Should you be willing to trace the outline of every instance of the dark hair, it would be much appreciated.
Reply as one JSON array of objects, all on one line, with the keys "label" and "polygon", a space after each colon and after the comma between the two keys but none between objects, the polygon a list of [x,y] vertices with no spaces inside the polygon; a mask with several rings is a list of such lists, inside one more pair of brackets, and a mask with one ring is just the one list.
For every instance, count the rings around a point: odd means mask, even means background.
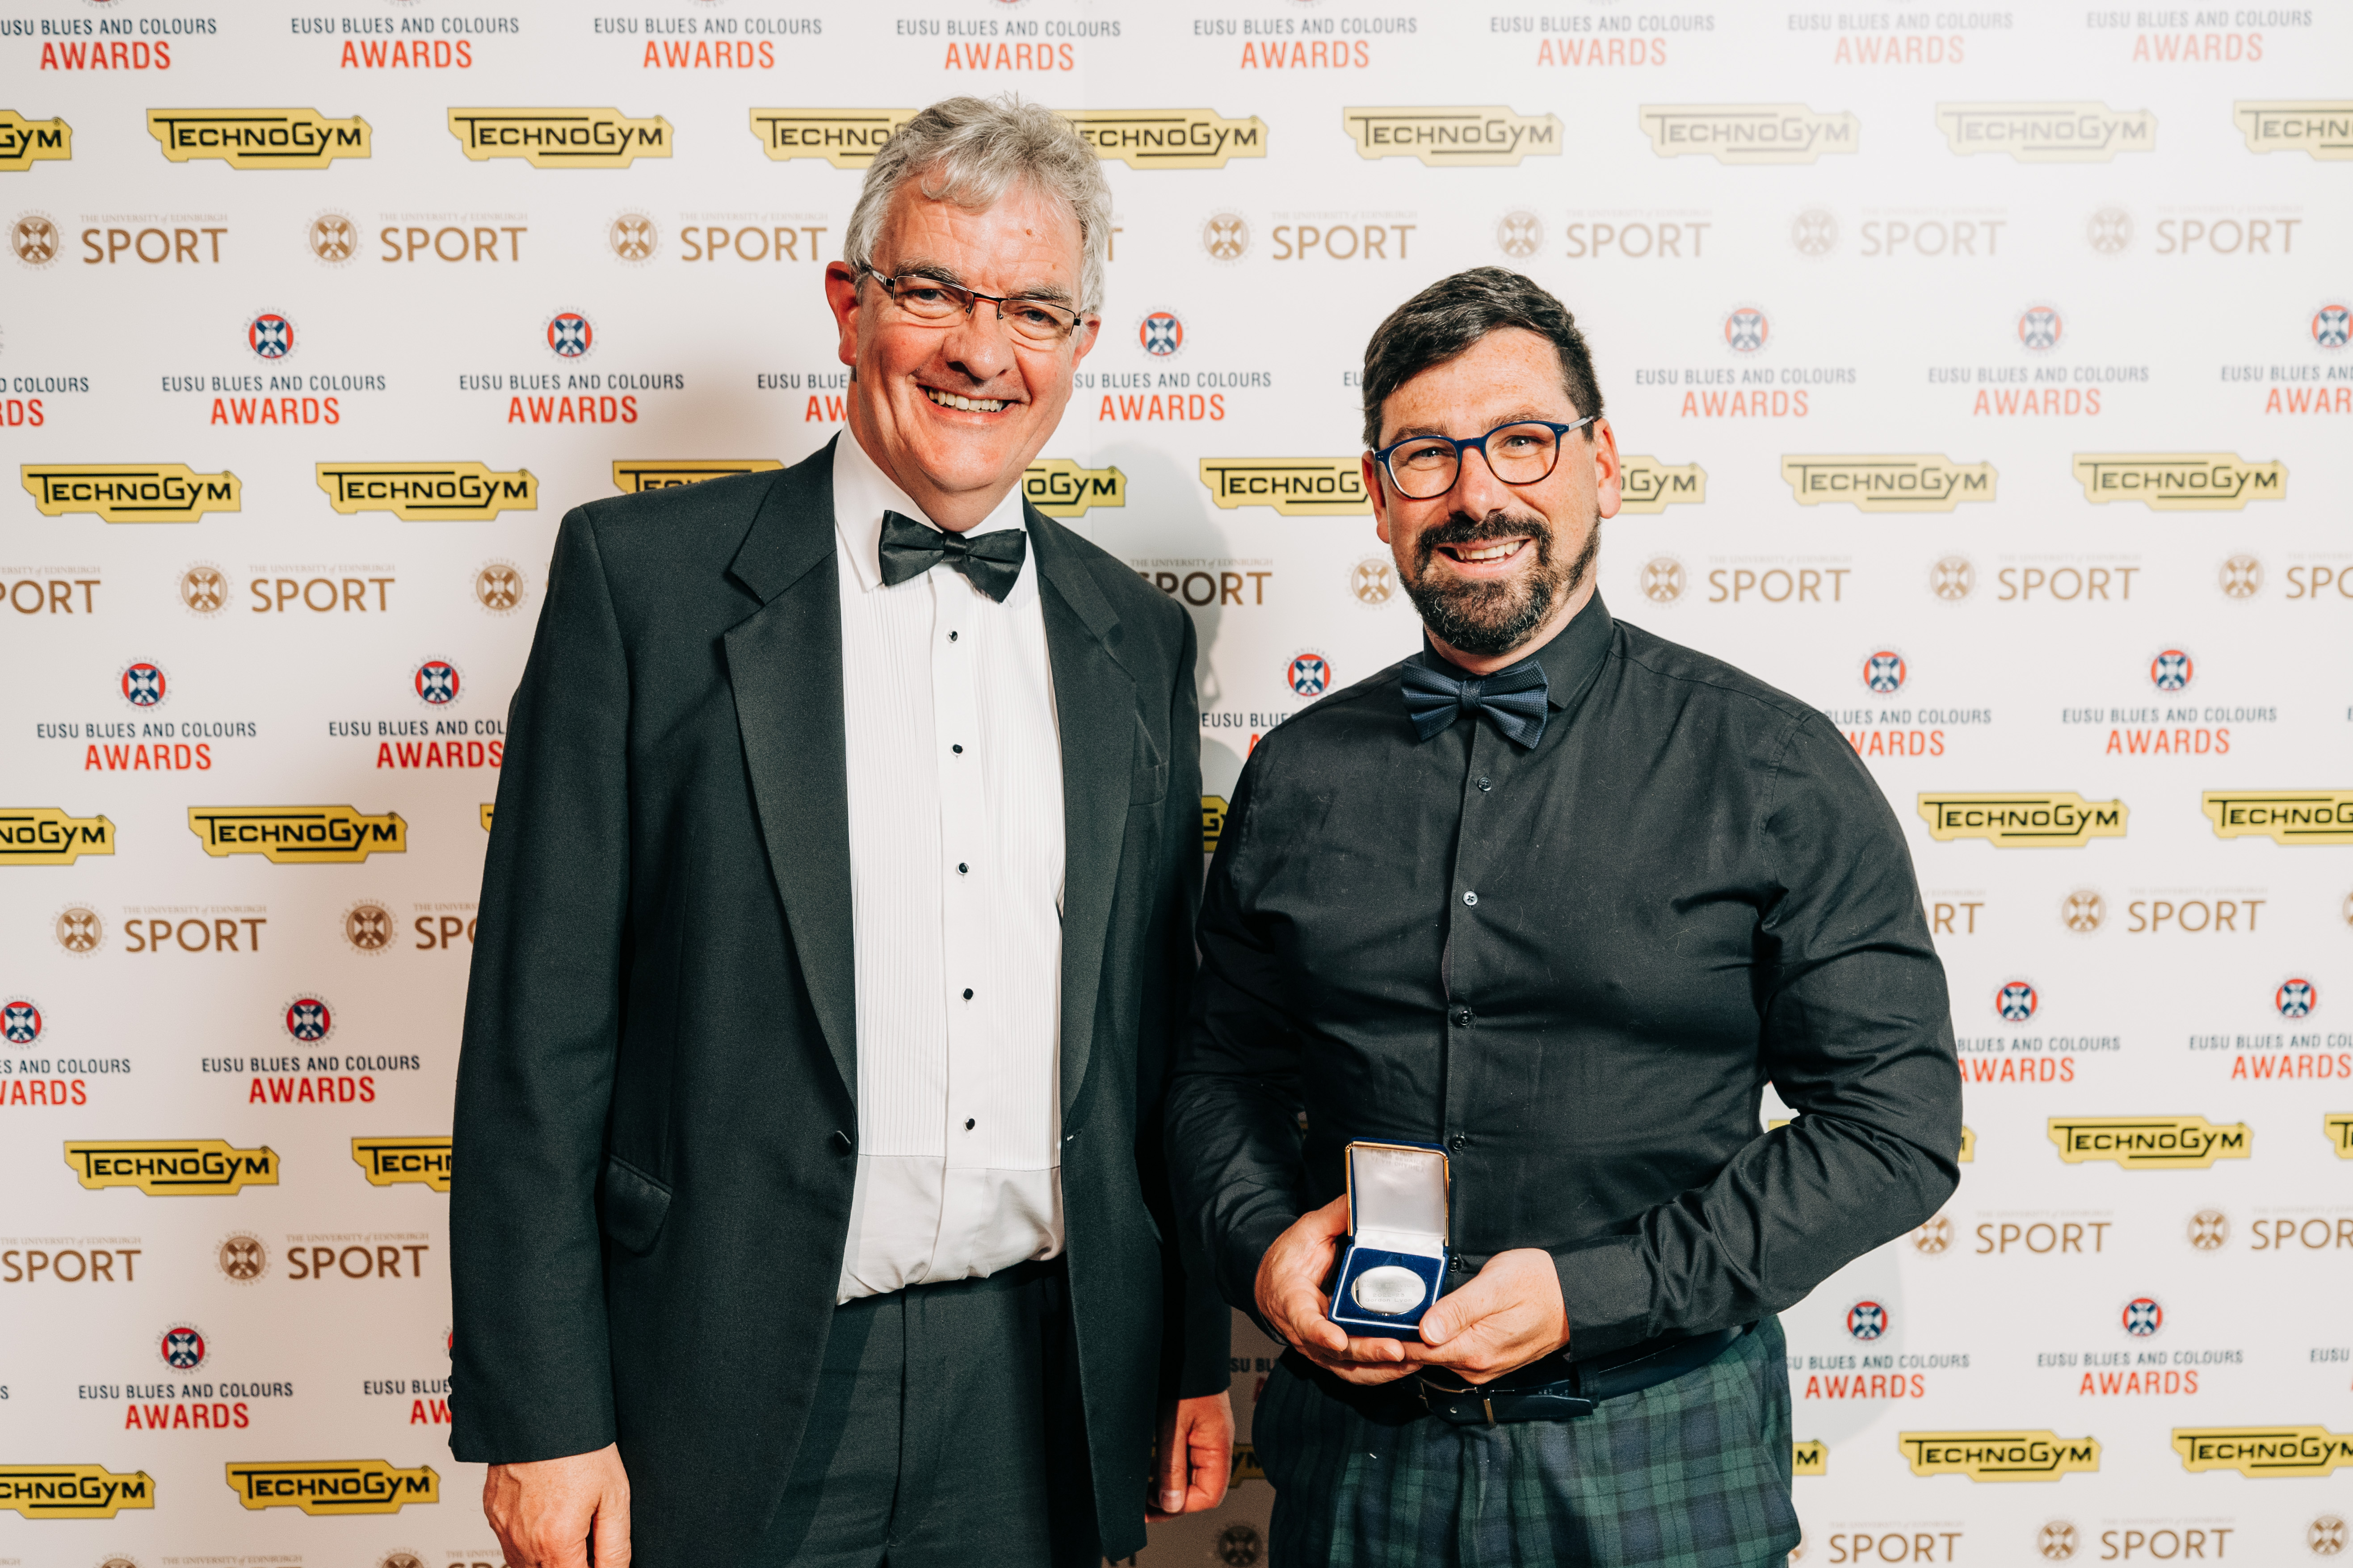
[{"label": "dark hair", "polygon": [[1587,345],[1570,312],[1557,299],[1525,275],[1492,265],[1465,270],[1430,285],[1394,310],[1374,333],[1366,351],[1362,380],[1366,447],[1379,447],[1381,411],[1387,397],[1420,373],[1461,355],[1495,330],[1516,326],[1550,340],[1558,353],[1564,386],[1578,415],[1599,417],[1604,408]]}]

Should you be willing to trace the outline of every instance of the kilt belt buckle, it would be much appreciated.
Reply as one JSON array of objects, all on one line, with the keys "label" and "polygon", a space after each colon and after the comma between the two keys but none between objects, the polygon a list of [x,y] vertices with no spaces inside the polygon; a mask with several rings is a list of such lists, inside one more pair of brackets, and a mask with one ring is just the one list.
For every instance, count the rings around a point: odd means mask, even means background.
[{"label": "kilt belt buckle", "polygon": [[[1754,1326],[1742,1325],[1704,1334],[1638,1346],[1583,1363],[1567,1363],[1567,1376],[1532,1384],[1478,1385],[1449,1383],[1426,1373],[1417,1376],[1422,1401],[1431,1414],[1456,1426],[1484,1426],[1569,1419],[1592,1414],[1600,1402],[1655,1386],[1708,1364]],[[1550,1370],[1562,1364],[1549,1357],[1534,1364]]]}]

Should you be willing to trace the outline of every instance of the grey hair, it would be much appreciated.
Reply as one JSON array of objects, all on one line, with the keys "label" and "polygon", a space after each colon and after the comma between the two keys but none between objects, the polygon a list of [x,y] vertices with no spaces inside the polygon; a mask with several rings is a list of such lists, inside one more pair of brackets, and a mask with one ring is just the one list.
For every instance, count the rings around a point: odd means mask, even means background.
[{"label": "grey hair", "polygon": [[965,95],[944,100],[923,110],[889,140],[870,167],[847,227],[843,260],[854,269],[867,268],[889,207],[902,184],[915,178],[922,195],[978,212],[995,205],[1013,185],[1021,184],[1062,205],[1080,228],[1082,258],[1079,309],[1091,317],[1101,311],[1112,215],[1112,195],[1094,151],[1062,115],[1009,94],[988,101]]}]

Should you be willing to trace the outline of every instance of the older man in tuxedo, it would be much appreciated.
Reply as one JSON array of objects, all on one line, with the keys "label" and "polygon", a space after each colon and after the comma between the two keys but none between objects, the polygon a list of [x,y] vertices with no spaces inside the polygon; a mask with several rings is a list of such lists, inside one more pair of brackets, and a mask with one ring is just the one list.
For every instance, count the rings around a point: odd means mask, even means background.
[{"label": "older man in tuxedo", "polygon": [[1098,326],[1111,197],[1092,152],[1061,118],[1032,105],[960,98],[923,110],[876,158],[825,286],[851,375],[845,434],[793,468],[588,504],[564,520],[534,647],[513,703],[468,1007],[456,1120],[454,1452],[491,1465],[484,1505],[512,1566],[583,1564],[1050,1565],[1132,1555],[1148,1516],[1210,1507],[1223,1495],[1231,1436],[1224,1307],[1178,1256],[1158,1129],[1173,1026],[1187,1006],[1200,855],[1194,634],[1187,616],[1111,557],[1024,504],[1020,479],[1057,426]]}]

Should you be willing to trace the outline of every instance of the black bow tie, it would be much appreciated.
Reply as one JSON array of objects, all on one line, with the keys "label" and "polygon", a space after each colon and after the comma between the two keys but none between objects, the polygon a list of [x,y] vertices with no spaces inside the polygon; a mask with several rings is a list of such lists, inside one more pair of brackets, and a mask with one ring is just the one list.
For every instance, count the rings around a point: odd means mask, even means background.
[{"label": "black bow tie", "polygon": [[971,537],[934,528],[886,510],[879,549],[880,570],[885,585],[897,585],[944,562],[993,600],[1002,604],[1017,583],[1026,557],[1027,533],[1021,529],[1000,530]]},{"label": "black bow tie", "polygon": [[1426,653],[1406,661],[1400,672],[1403,701],[1419,740],[1425,742],[1450,727],[1463,713],[1486,716],[1503,737],[1523,749],[1534,748],[1541,739],[1548,716],[1548,683],[1543,666],[1533,657],[1484,678],[1458,679]]}]

